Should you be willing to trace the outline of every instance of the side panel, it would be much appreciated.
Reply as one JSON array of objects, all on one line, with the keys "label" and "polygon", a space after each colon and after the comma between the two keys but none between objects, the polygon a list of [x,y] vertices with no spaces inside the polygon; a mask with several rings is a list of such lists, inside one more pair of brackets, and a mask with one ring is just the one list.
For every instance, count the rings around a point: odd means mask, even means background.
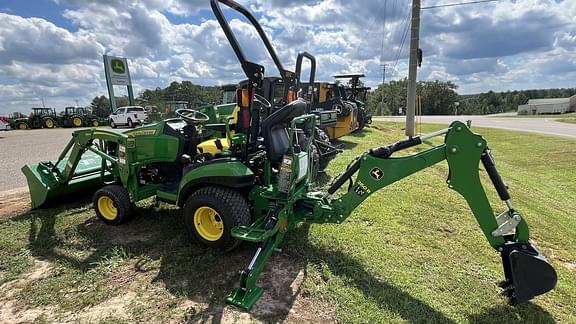
[{"label": "side panel", "polygon": [[233,160],[223,160],[208,163],[194,168],[185,173],[180,183],[178,193],[178,205],[182,205],[188,196],[194,189],[203,184],[216,184],[236,188],[244,188],[252,185],[254,178],[252,171],[241,162]]}]

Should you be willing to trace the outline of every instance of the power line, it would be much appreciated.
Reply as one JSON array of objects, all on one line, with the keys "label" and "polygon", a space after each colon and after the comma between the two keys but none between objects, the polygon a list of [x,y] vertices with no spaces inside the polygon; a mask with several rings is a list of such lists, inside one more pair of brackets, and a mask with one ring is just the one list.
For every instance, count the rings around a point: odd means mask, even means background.
[{"label": "power line", "polygon": [[502,1],[500,0],[477,0],[479,1],[475,1],[458,3],[447,4],[430,6],[426,7],[422,7],[420,8],[421,10],[428,9],[440,8],[445,7],[449,7],[465,5],[474,4],[484,3],[491,2]]},{"label": "power line", "polygon": [[400,47],[395,58],[395,62],[393,66],[393,70],[395,70],[398,63],[400,57],[402,53],[403,47],[411,24],[409,23],[408,22],[409,18],[411,14],[410,10],[408,10],[408,13],[404,21],[405,27],[402,38]]}]

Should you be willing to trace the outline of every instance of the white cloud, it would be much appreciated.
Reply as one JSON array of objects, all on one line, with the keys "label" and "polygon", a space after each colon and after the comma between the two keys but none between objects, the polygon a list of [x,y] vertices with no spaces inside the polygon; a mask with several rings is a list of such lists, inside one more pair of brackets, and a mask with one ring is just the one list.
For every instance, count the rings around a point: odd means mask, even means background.
[{"label": "white cloud", "polygon": [[[15,108],[26,110],[41,99],[64,106],[78,99],[88,103],[94,95],[106,94],[101,55],[105,53],[129,57],[130,68],[137,92],[147,88],[165,87],[173,80],[186,80],[205,85],[235,82],[245,78],[234,54],[219,25],[209,11],[209,0],[146,0],[137,2],[126,0],[53,0],[68,8],[62,14],[76,29],[70,31],[42,18],[26,18],[0,12],[0,115]],[[421,47],[424,52],[423,66],[419,71],[421,79],[454,80],[462,93],[478,91],[572,86],[576,65],[573,53],[576,48],[576,1],[532,0],[515,1],[507,0],[494,3],[435,9],[422,12]],[[330,80],[334,74],[342,72],[361,72],[367,75],[366,82],[373,87],[382,80],[380,58],[388,65],[387,79],[406,77],[409,34],[401,46],[409,10],[408,2],[397,0],[386,1],[370,0],[359,2],[340,0],[246,0],[241,2],[253,11],[269,36],[285,68],[293,69],[297,53],[306,50],[317,57],[317,79]],[[277,74],[254,29],[236,15],[224,10],[248,58],[265,65],[269,74]],[[447,0],[427,0],[426,6],[451,2]],[[386,15],[383,54],[382,45],[384,11]]]}]

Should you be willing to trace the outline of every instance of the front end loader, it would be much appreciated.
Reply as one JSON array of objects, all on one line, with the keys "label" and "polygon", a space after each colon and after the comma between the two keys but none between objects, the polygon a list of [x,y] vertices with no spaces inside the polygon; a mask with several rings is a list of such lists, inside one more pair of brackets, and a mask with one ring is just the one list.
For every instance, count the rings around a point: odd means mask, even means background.
[{"label": "front end loader", "polygon": [[[239,287],[226,298],[227,303],[249,310],[261,297],[263,290],[257,286],[257,281],[270,257],[281,245],[286,235],[300,223],[342,223],[373,193],[395,182],[443,161],[447,161],[449,168],[447,186],[465,199],[488,243],[500,254],[505,278],[501,286],[512,303],[525,302],[554,288],[558,279],[555,270],[531,242],[526,219],[512,204],[508,189],[496,169],[493,157],[485,140],[470,130],[470,126],[456,121],[446,129],[368,150],[354,159],[325,192],[317,190],[314,182],[315,164],[313,142],[307,139],[313,137],[317,116],[307,113],[307,103],[299,99],[293,100],[278,108],[257,93],[264,77],[264,67],[241,59],[248,78],[248,91],[238,89],[236,98],[239,110],[233,132],[227,119],[225,125],[225,138],[213,137],[207,130],[221,126],[208,124],[210,117],[200,112],[189,109],[176,110],[178,117],[119,133],[100,129],[77,130],[57,161],[23,166],[29,184],[33,208],[38,208],[57,198],[81,189],[96,188],[93,203],[96,216],[106,223],[113,225],[120,224],[134,214],[133,204],[148,197],[181,207],[186,231],[201,245],[229,252],[245,240],[257,245],[254,255],[240,275]],[[502,212],[495,214],[480,180],[480,163],[485,169],[505,207]],[[251,21],[255,19],[245,8],[231,0],[211,0],[211,6],[220,23],[229,27],[222,14],[221,3],[248,17]],[[444,142],[416,153],[399,157],[396,153],[416,146],[429,139],[444,136]],[[204,151],[208,140],[219,149],[214,154]],[[273,111],[264,117],[259,113]]]}]

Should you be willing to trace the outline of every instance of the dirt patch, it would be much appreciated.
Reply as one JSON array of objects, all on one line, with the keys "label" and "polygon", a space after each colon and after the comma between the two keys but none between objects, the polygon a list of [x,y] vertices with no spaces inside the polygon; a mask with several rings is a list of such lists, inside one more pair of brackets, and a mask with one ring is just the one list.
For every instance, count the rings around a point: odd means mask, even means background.
[{"label": "dirt patch", "polygon": [[565,267],[569,270],[573,272],[576,272],[576,261],[561,261],[561,262],[564,266]]},{"label": "dirt patch", "polygon": [[13,217],[21,214],[30,209],[31,202],[29,194],[27,188],[19,188],[17,189],[1,192],[0,193],[0,219],[4,219]]},{"label": "dirt patch", "polygon": [[264,289],[264,293],[261,298],[253,307],[250,312],[245,312],[235,307],[226,305],[223,300],[218,300],[213,304],[204,304],[191,302],[192,305],[187,305],[188,301],[182,304],[182,308],[190,306],[187,311],[196,314],[185,319],[189,322],[204,322],[243,323],[266,322],[313,323],[334,323],[334,309],[329,305],[321,305],[307,297],[309,294],[302,290],[302,284],[306,277],[304,264],[295,262],[286,256],[276,256],[270,260],[269,265],[263,272],[258,285]]},{"label": "dirt patch", "polygon": [[52,309],[48,308],[40,308],[26,309],[16,298],[17,294],[27,285],[34,281],[47,277],[50,273],[50,263],[45,261],[35,260],[33,268],[31,272],[25,274],[19,279],[5,283],[4,285],[0,286],[0,317],[4,323],[23,323],[32,322],[39,317],[52,313]]}]

